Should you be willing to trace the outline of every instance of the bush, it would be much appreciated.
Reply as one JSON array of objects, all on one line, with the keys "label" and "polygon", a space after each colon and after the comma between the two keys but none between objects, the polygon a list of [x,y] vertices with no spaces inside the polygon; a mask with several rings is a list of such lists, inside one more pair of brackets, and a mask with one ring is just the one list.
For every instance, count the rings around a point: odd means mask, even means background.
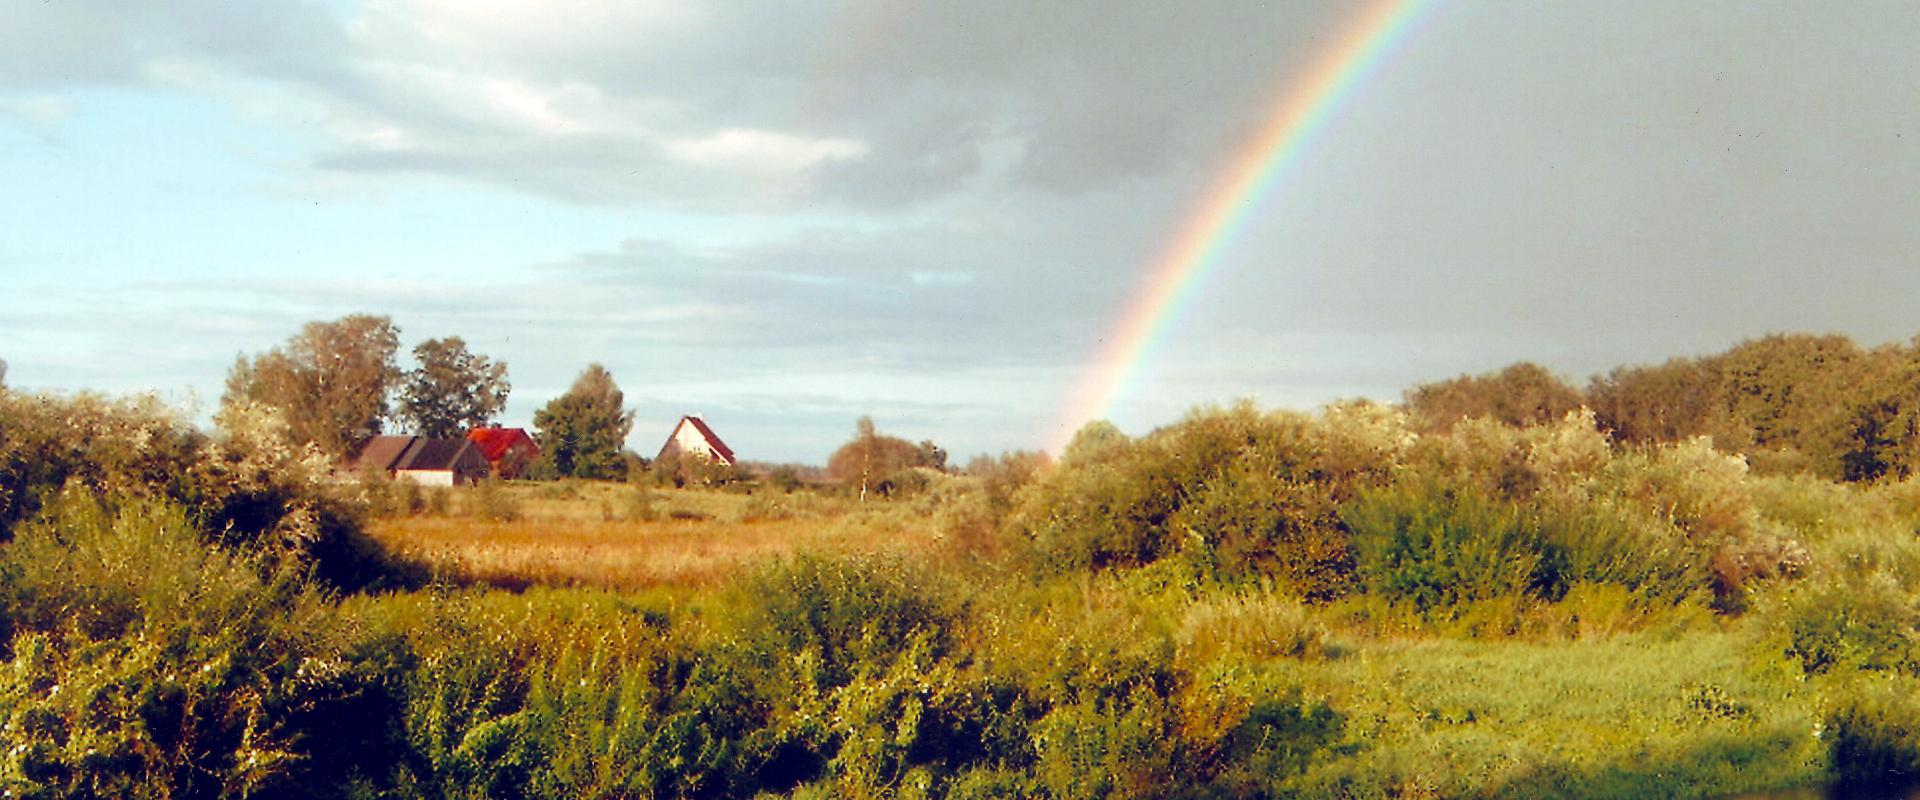
[{"label": "bush", "polygon": [[387,556],[361,529],[359,512],[330,488],[327,462],[314,448],[290,445],[283,420],[271,409],[245,403],[228,404],[220,413],[218,435],[204,436],[151,398],[111,401],[89,395],[66,398],[0,392],[0,540],[69,486],[103,496],[155,499],[179,506],[207,541],[235,547],[255,547],[305,566],[338,588],[350,589],[413,584],[425,571]]},{"label": "bush", "polygon": [[1525,512],[1512,502],[1490,497],[1475,487],[1450,485],[1431,479],[1415,479],[1363,493],[1341,513],[1350,530],[1360,576],[1371,593],[1427,612],[1471,602],[1509,596],[1557,597],[1564,589],[1564,552],[1551,544]]},{"label": "bush", "polygon": [[[106,504],[74,492],[50,508],[48,517],[22,529],[0,557],[0,570],[11,576],[5,614],[19,626],[11,667],[0,673],[0,737],[11,744],[0,753],[0,784],[10,794],[45,797],[246,795],[307,796],[312,778],[376,788],[399,753],[381,735],[394,727],[385,717],[379,648],[352,644],[332,621],[324,601],[291,566],[206,548],[180,508],[152,500]],[[332,727],[350,717],[360,737]]]},{"label": "bush", "polygon": [[1830,771],[1839,783],[1876,787],[1908,785],[1920,778],[1920,699],[1920,683],[1908,678],[1860,681],[1848,687],[1826,719],[1824,735],[1830,743]]},{"label": "bush", "polygon": [[1808,674],[1860,670],[1878,671],[1897,670],[1912,672],[1920,669],[1920,613],[1909,596],[1884,575],[1853,583],[1835,583],[1818,587],[1805,587],[1790,597],[1781,621],[1785,653]]},{"label": "bush", "polygon": [[522,515],[520,503],[516,497],[507,492],[502,482],[496,478],[488,478],[478,483],[469,496],[470,505],[473,514],[484,519],[505,522],[518,520]]},{"label": "bush", "polygon": [[1362,406],[1340,407],[1320,420],[1294,413],[1263,414],[1244,402],[1229,409],[1202,409],[1176,425],[1135,441],[1093,424],[1077,435],[1059,467],[1019,492],[1006,526],[1045,572],[1141,566],[1179,552],[1201,564],[1212,578],[1228,581],[1263,575],[1275,577],[1303,596],[1326,599],[1346,590],[1352,565],[1335,507],[1343,498],[1388,476],[1405,449],[1406,435],[1392,415]]},{"label": "bush", "polygon": [[946,632],[960,611],[960,601],[951,588],[932,583],[932,576],[914,571],[903,562],[880,560],[836,560],[804,555],[772,567],[745,581],[734,601],[742,611],[744,632],[753,646],[768,654],[816,651],[825,686],[844,685],[859,665],[888,663],[919,637],[932,637],[927,644],[938,653],[947,643]]}]

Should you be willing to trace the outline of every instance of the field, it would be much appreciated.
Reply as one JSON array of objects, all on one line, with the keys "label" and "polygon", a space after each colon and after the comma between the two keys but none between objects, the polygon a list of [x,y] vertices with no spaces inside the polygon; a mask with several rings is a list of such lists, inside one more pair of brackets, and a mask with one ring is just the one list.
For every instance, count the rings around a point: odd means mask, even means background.
[{"label": "field", "polygon": [[938,535],[924,526],[902,524],[895,508],[863,509],[850,500],[807,493],[793,494],[650,489],[602,482],[574,482],[559,484],[517,483],[499,487],[499,505],[511,512],[489,514],[472,492],[455,492],[447,499],[447,513],[379,517],[369,527],[369,533],[398,552],[418,557],[446,573],[493,586],[521,588],[534,584],[632,589],[655,587],[710,587],[783,556],[804,552],[851,554],[909,554],[940,545]]},{"label": "field", "polygon": [[[1060,635],[1070,640],[1083,628],[1116,628],[1166,642],[1173,660],[1210,664],[1195,676],[1219,680],[1224,692],[1264,685],[1311,708],[1339,709],[1342,737],[1316,744],[1322,758],[1294,781],[1309,794],[1376,796],[1580,796],[1717,795],[1820,783],[1826,775],[1817,693],[1754,655],[1770,642],[1762,625],[1718,619],[1709,610],[1653,617],[1631,610],[1620,596],[1590,594],[1550,607],[1480,609],[1507,633],[1491,635],[1469,615],[1456,623],[1459,636],[1436,636],[1432,625],[1358,602],[1311,609],[1269,590],[1197,597],[1149,582],[1031,590],[1023,597],[971,598],[990,629],[1039,609],[1059,613],[1047,595],[1065,591],[1078,599]],[[636,591],[696,604],[711,591],[796,556],[904,559],[948,570],[966,559],[940,527],[934,504],[862,503],[837,495],[646,489],[617,483],[507,484],[491,502],[470,490],[450,494],[441,512],[381,517],[369,528],[376,538],[459,579],[512,589],[543,585]],[[509,509],[510,520],[487,519],[489,504]]]},{"label": "field", "polygon": [[1715,797],[1835,784],[1903,784],[1920,763],[1920,481],[1845,484],[1809,474],[1764,474],[1702,440],[1633,447],[1614,444],[1579,414],[1546,426],[1467,421],[1446,432],[1420,430],[1397,410],[1353,405],[1311,414],[1209,408],[1143,438],[1092,426],[1054,463],[1022,455],[976,461],[965,474],[915,467],[890,476],[866,500],[834,487],[777,488],[749,480],[670,490],[664,473],[631,483],[566,480],[430,490],[373,476],[344,480],[282,439],[198,438],[147,407],[1,397],[0,484],[0,622],[9,648],[0,683],[0,792],[31,797],[796,798]]}]

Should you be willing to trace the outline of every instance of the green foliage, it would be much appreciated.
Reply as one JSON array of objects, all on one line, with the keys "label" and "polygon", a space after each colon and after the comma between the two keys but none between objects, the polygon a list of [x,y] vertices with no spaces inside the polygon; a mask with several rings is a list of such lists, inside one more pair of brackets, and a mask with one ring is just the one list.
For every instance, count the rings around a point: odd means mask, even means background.
[{"label": "green foliage", "polygon": [[698,455],[676,451],[667,454],[648,465],[644,474],[653,485],[662,487],[711,486],[722,486],[731,484],[738,480],[738,473],[734,466]]},{"label": "green foliage", "polygon": [[1476,488],[1415,479],[1364,493],[1341,514],[1351,533],[1359,569],[1374,594],[1429,612],[1502,596],[1556,597],[1565,590],[1564,551],[1544,535],[1539,525],[1514,503],[1491,497]]},{"label": "green foliage", "polygon": [[[1624,447],[1581,413],[1521,429],[1483,418],[1422,435],[1394,408],[1350,403],[1313,415],[1210,408],[1137,440],[1091,425],[1056,467],[1030,455],[977,461],[966,477],[908,469],[913,493],[851,515],[947,531],[999,526],[1007,547],[956,550],[967,558],[797,556],[713,588],[617,593],[547,588],[335,595],[308,577],[352,561],[314,554],[357,540],[313,450],[288,445],[270,408],[231,405],[211,438],[146,405],[0,394],[0,472],[14,539],[0,550],[0,792],[22,796],[553,797],[936,797],[1629,796],[1747,792],[1834,776],[1868,779],[1913,769],[1920,634],[1920,487],[1760,476],[1703,440]],[[844,525],[818,495],[760,492],[724,507],[571,480],[534,489],[542,507],[571,499],[618,518],[713,514],[732,522],[799,515]],[[383,479],[344,490],[392,510],[433,502]],[[459,497],[463,513],[511,518],[486,484]]]},{"label": "green foliage", "polygon": [[1515,426],[1524,426],[1551,422],[1582,406],[1582,397],[1578,391],[1542,367],[1528,362],[1520,362],[1497,372],[1476,376],[1464,376],[1445,381],[1418,385],[1405,393],[1405,405],[1410,415],[1428,429],[1444,431],[1458,421],[1477,418],[1488,419]]},{"label": "green foliage", "polygon": [[1621,441],[1637,443],[1672,442],[1709,434],[1718,399],[1719,372],[1717,363],[1711,360],[1676,358],[1655,366],[1618,367],[1604,376],[1595,376],[1586,392],[1586,402],[1593,410],[1601,428]]},{"label": "green foliage", "polygon": [[10,392],[0,395],[0,536],[38,513],[48,500],[70,487],[102,495],[160,499],[182,506],[205,539],[229,545],[255,546],[315,568],[322,578],[344,588],[416,579],[418,572],[390,558],[360,530],[354,509],[332,496],[325,459],[314,448],[289,444],[280,412],[250,403],[230,404],[220,412],[220,433],[207,437],[151,398],[111,401],[87,395],[64,398]]},{"label": "green foliage", "polygon": [[1825,722],[1824,735],[1830,742],[1830,772],[1841,784],[1872,787],[1909,782],[1920,775],[1920,699],[1920,682],[1911,677],[1883,676],[1851,683],[1842,692]]},{"label": "green foliage", "polygon": [[479,482],[469,495],[468,504],[472,513],[482,518],[502,522],[512,521],[520,518],[522,514],[519,502],[515,496],[506,491],[501,481],[496,478],[490,478]]},{"label": "green foliage", "polygon": [[250,359],[240,356],[229,373],[222,407],[251,403],[278,409],[295,444],[311,444],[333,459],[344,458],[381,431],[381,424],[388,411],[388,393],[400,382],[401,374],[395,363],[399,333],[389,317],[356,314],[331,322],[310,322],[284,345]]},{"label": "green foliage", "polygon": [[456,337],[430,339],[416,346],[412,352],[419,365],[404,374],[399,385],[398,419],[419,435],[435,438],[460,438],[472,429],[483,427],[504,408],[510,390],[506,364],[469,352],[463,339]]},{"label": "green foliage", "polygon": [[752,641],[772,652],[816,652],[821,679],[829,687],[846,683],[860,664],[888,662],[922,637],[936,651],[945,644],[944,634],[959,610],[955,598],[929,583],[931,575],[919,574],[903,562],[832,560],[806,555],[777,565],[747,581],[737,602],[744,608],[744,627]]},{"label": "green foliage", "polygon": [[1352,564],[1336,507],[1359,488],[1384,479],[1403,450],[1404,429],[1393,415],[1357,407],[1336,409],[1321,419],[1286,413],[1264,414],[1245,403],[1226,410],[1207,410],[1136,441],[1112,436],[1096,425],[1083,430],[1055,470],[1018,492],[1007,526],[1041,569],[1053,572],[1142,566],[1179,553],[1211,577],[1230,582],[1257,575],[1273,576],[1304,597],[1335,597],[1349,587]]},{"label": "green foliage", "polygon": [[901,486],[902,474],[917,468],[945,470],[946,453],[930,441],[923,441],[917,445],[904,439],[878,434],[871,416],[858,420],[856,437],[835,451],[829,458],[826,470],[830,477],[856,488],[863,498],[870,489],[885,497]]},{"label": "green foliage", "polygon": [[563,477],[595,479],[612,479],[625,476],[624,440],[632,428],[633,414],[624,408],[624,396],[610,374],[600,364],[591,364],[575,381],[568,392],[556,398],[535,414],[534,421],[543,455],[530,469],[529,476],[544,479]]},{"label": "green foliage", "polygon": [[[0,671],[0,730],[10,747],[0,750],[0,788],[17,797],[148,797],[245,795],[308,796],[307,784],[317,776],[340,786],[375,785],[396,753],[380,736],[387,667],[370,642],[348,647],[321,598],[289,566],[206,548],[180,508],[140,500],[109,507],[76,492],[56,504],[44,520],[26,527],[0,555],[0,570],[9,576],[5,608],[16,629],[9,668]],[[349,719],[367,736],[333,728]]]},{"label": "green foliage", "polygon": [[1838,671],[1887,671],[1920,672],[1920,612],[1911,596],[1883,574],[1858,582],[1804,588],[1790,597],[1781,619],[1785,654],[1809,675]]}]

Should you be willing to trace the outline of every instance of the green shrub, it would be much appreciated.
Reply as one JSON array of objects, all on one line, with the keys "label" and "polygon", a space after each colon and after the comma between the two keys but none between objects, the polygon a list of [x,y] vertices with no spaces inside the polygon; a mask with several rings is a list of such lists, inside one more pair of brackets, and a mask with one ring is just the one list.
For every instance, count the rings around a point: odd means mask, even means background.
[{"label": "green shrub", "polygon": [[[12,663],[0,673],[0,757],[0,791],[38,797],[304,795],[315,777],[337,786],[379,786],[400,751],[383,735],[395,728],[384,688],[390,661],[373,641],[355,645],[330,618],[326,603],[291,566],[206,547],[180,508],[145,500],[108,505],[72,492],[0,553],[8,579],[7,613],[17,627]],[[357,736],[332,727],[350,717]]]},{"label": "green shrub", "polygon": [[1863,784],[1869,786],[1910,783],[1920,776],[1920,698],[1920,683],[1909,677],[1897,678],[1859,680],[1846,688],[1825,721],[1825,730],[1820,734],[1829,741],[1830,772],[1841,784]]},{"label": "green shrub", "polygon": [[505,522],[517,520],[522,516],[520,504],[517,498],[505,490],[503,484],[499,479],[491,477],[481,481],[476,485],[467,499],[473,514],[484,519]]},{"label": "green shrub", "polygon": [[1403,455],[1410,435],[1397,426],[1398,416],[1367,406],[1340,407],[1321,420],[1295,413],[1262,413],[1245,402],[1228,409],[1205,409],[1136,442],[1094,425],[1081,432],[1058,468],[1018,492],[1005,527],[1043,572],[1055,574],[1085,569],[1138,567],[1180,552],[1194,559],[1216,580],[1235,581],[1254,576],[1272,576],[1304,596],[1326,599],[1346,591],[1352,564],[1334,507],[1359,489],[1384,479]]},{"label": "green shrub", "polygon": [[1414,479],[1363,493],[1341,513],[1351,533],[1359,574],[1371,593],[1427,611],[1505,596],[1557,597],[1564,588],[1564,554],[1552,545],[1521,509],[1511,502],[1491,497],[1474,487],[1448,485],[1429,479]]},{"label": "green shrub", "polygon": [[1781,620],[1785,654],[1810,675],[1843,670],[1900,670],[1910,672],[1920,669],[1920,612],[1909,595],[1884,575],[1861,581],[1804,587],[1789,598]]},{"label": "green shrub", "polygon": [[933,576],[909,567],[905,562],[874,559],[841,560],[802,555],[757,573],[738,588],[734,603],[741,609],[742,629],[752,647],[768,654],[817,651],[825,687],[844,685],[863,665],[885,665],[920,637],[932,637],[927,644],[938,652],[947,645],[947,630],[957,617],[963,599],[955,596],[953,587],[934,582]]}]

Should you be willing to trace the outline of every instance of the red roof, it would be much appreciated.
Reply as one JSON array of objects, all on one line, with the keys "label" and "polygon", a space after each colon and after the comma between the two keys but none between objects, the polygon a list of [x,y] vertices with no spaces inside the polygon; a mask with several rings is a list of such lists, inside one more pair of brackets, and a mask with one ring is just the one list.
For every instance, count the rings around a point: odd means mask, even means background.
[{"label": "red roof", "polygon": [[479,450],[482,456],[490,462],[497,461],[522,440],[535,453],[539,452],[538,446],[523,428],[512,428],[489,427],[471,430],[467,436]]},{"label": "red roof", "polygon": [[714,455],[727,464],[735,463],[735,454],[700,417],[691,415],[682,416],[681,422],[677,424],[661,449],[657,458],[664,458],[672,453],[679,452],[678,433],[681,427],[690,424],[698,432]]},{"label": "red roof", "polygon": [[725,462],[730,463],[734,462],[735,458],[733,451],[712,431],[700,417],[690,415],[683,418],[689,422],[699,431],[716,453],[720,455]]}]

